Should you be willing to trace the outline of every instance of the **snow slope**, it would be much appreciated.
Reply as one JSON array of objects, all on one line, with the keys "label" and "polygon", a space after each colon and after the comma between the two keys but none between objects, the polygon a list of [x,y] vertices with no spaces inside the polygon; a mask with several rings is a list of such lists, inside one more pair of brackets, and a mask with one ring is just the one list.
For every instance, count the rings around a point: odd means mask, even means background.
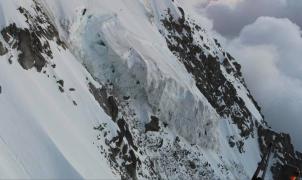
[{"label": "snow slope", "polygon": [[[18,52],[9,48],[9,53],[0,57],[0,83],[2,91],[0,95],[1,122],[0,133],[1,145],[0,178],[97,178],[101,177],[108,178],[116,178],[116,175],[112,174],[106,162],[99,153],[93,142],[96,135],[92,129],[101,119],[102,122],[111,121],[102,109],[98,108],[97,104],[87,88],[86,77],[92,79],[85,69],[80,65],[69,51],[62,48],[58,48],[56,44],[52,43],[51,48],[54,56],[51,61],[57,65],[55,69],[49,67],[45,68],[46,74],[38,73],[36,69],[24,70],[18,63],[17,58]],[[5,2],[1,0],[1,11],[7,15],[24,3],[24,1],[16,1],[14,6],[8,10],[13,1],[9,1]],[[58,88],[57,80],[64,79],[64,84],[65,92],[61,93]],[[18,24],[18,16],[8,18],[7,22],[1,22],[2,26],[11,22],[10,18],[17,18],[13,22],[22,27],[24,23]],[[74,92],[69,91],[68,88],[75,88]],[[7,61],[11,57],[12,65]],[[73,105],[73,100],[77,102],[77,106]]]},{"label": "snow slope", "polygon": [[244,83],[235,60],[202,28],[198,26],[198,19],[191,8],[191,2],[162,0],[0,0],[0,71],[0,84],[1,88],[0,101],[0,178],[31,178],[114,179],[212,179],[250,179],[263,153],[258,137],[258,126],[267,128],[262,116]]}]

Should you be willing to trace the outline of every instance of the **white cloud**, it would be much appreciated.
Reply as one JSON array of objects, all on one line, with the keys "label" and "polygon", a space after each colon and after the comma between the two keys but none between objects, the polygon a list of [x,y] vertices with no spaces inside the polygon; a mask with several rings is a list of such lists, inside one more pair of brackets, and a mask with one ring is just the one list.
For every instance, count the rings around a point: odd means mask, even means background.
[{"label": "white cloud", "polygon": [[279,56],[279,58],[275,58],[274,60],[279,69],[287,75],[296,78],[302,79],[302,45],[301,32],[299,27],[287,19],[280,19],[269,17],[259,17],[254,24],[245,26],[242,30],[240,34],[239,38],[242,44],[253,45],[271,45],[275,47]]},{"label": "white cloud", "polygon": [[252,24],[245,26],[241,31],[238,37],[234,39],[227,45],[230,51],[242,65],[243,69],[243,73],[247,82],[249,88],[261,106],[266,119],[273,128],[277,130],[286,132],[291,134],[295,145],[298,149],[302,150],[302,143],[300,139],[302,136],[302,113],[301,109],[302,105],[302,41],[300,28],[298,26],[287,19],[282,19],[270,17],[260,17]]},{"label": "white cloud", "polygon": [[225,36],[232,37],[237,36],[243,27],[254,22],[258,17],[263,16],[269,16],[281,18],[289,18],[293,22],[297,24],[302,28],[302,20],[301,16],[302,2],[301,0],[247,0],[233,1],[236,3],[230,3],[224,0],[217,0],[215,1],[211,1],[204,10],[207,16],[214,21],[214,29],[220,33]]}]

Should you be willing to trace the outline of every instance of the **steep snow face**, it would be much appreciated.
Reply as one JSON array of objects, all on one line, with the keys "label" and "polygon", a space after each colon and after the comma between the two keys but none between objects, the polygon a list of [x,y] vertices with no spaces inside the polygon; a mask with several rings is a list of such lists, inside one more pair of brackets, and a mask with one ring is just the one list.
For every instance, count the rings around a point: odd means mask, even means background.
[{"label": "steep snow face", "polygon": [[[245,165],[233,149],[229,145],[227,136],[233,137],[236,144],[239,138],[236,126],[231,125],[229,119],[219,124],[219,115],[196,85],[196,79],[188,73],[187,69],[169,49],[164,35],[160,33],[166,31],[161,21],[169,8],[174,17],[181,17],[181,12],[169,1],[122,1],[114,3],[107,1],[74,1],[70,7],[62,8],[67,1],[20,1],[14,0],[7,5],[19,16],[14,17],[7,12],[6,19],[2,21],[1,40],[1,89],[1,110],[3,114],[1,136],[1,156],[4,162],[11,162],[9,167],[1,169],[3,178],[11,177],[46,178],[115,178],[114,171],[123,177],[142,178],[174,177],[180,179],[211,177],[218,179],[223,176],[231,179],[251,176],[251,166],[255,166],[256,162],[251,160],[251,164]],[[87,72],[76,60],[83,63],[98,83]],[[114,95],[107,98],[102,91]],[[67,45],[60,39],[60,33],[67,43]],[[252,139],[250,146],[257,147]],[[235,171],[235,167],[240,167],[242,171]],[[259,153],[256,148],[256,154],[259,158]],[[249,158],[249,154],[242,157]],[[175,169],[180,170],[176,174]]]},{"label": "steep snow face", "polygon": [[[119,98],[128,97],[132,98],[131,107],[137,112],[138,126],[142,126],[149,121],[151,115],[155,115],[172,130],[186,139],[189,143],[198,145],[215,151],[221,149],[225,150],[225,161],[231,161],[236,152],[229,148],[229,139],[237,146],[240,152],[245,152],[246,156],[250,163],[245,166],[239,161],[238,166],[242,166],[242,171],[239,176],[250,176],[253,172],[252,167],[256,166],[258,158],[249,159],[250,155],[260,156],[256,140],[246,141],[240,134],[235,126],[229,124],[233,119],[225,120],[221,126],[226,126],[230,129],[225,131],[217,124],[220,117],[201,92],[196,85],[196,79],[190,75],[185,67],[171,51],[168,47],[165,38],[162,33],[166,31],[162,22],[168,10],[176,18],[182,18],[182,12],[170,1],[146,1],[142,3],[134,1],[125,3],[117,2],[118,6],[108,6],[108,1],[94,2],[95,7],[91,7],[89,3],[79,11],[76,18],[67,18],[69,26],[67,33],[73,51],[90,72],[101,82],[106,82],[113,86]],[[253,126],[255,120],[260,122],[262,118],[259,112],[250,98],[241,78],[233,78],[234,74],[227,73],[223,65],[222,77],[233,83],[228,86],[235,87],[233,96],[237,96],[236,91],[247,105],[246,113],[252,113],[246,122],[250,124],[246,127],[242,126],[239,131],[247,131],[254,134],[255,130]],[[219,57],[227,56],[218,47],[214,46],[214,41],[205,33],[201,34],[207,38],[207,46],[217,49],[204,51],[209,54],[220,52]],[[231,166],[231,162],[223,162],[224,165]],[[145,128],[136,127],[141,133]],[[217,142],[219,135],[223,142]],[[128,7],[140,7],[138,10]],[[241,158],[237,156],[236,162]],[[241,110],[238,105],[236,109]],[[224,147],[219,147],[222,143]]]},{"label": "steep snow face", "polygon": [[[212,37],[194,21],[197,17],[191,14],[190,3],[174,0],[14,0],[8,1],[0,0],[0,32],[0,114],[0,178],[63,178],[140,179],[250,179],[260,159],[260,155],[265,151],[269,141],[280,141],[283,147],[291,141],[286,136],[275,133],[267,129],[258,107],[246,87],[240,71],[240,65],[222,48],[217,40]],[[279,152],[295,158],[294,150],[279,147]]]},{"label": "steep snow face", "polygon": [[[168,48],[160,45],[156,40],[162,41],[161,37],[151,36],[144,36],[143,34],[131,33],[121,22],[117,15],[108,14],[104,15],[93,14],[91,18],[88,14],[80,19],[79,27],[73,26],[71,31],[70,44],[74,45],[74,51],[80,58],[94,76],[102,82],[108,81],[113,83],[120,97],[125,96],[129,96],[137,101],[135,109],[140,109],[139,112],[144,112],[139,119],[144,123],[147,123],[149,113],[156,114],[164,122],[170,124],[172,128],[192,143],[198,144],[205,147],[210,145],[213,149],[216,144],[217,124],[218,116],[214,110],[200,92],[194,85],[194,81],[171,53]],[[146,21],[137,18],[134,26]],[[208,136],[202,136],[205,129],[208,129]],[[211,141],[212,144],[206,143]],[[149,33],[154,35],[154,32]]]},{"label": "steep snow face", "polygon": [[[0,112],[1,116],[0,121],[0,179],[15,178],[13,179],[34,178],[49,178],[53,179],[60,178],[72,178],[76,179],[87,178],[117,178],[112,172],[104,157],[100,156],[97,147],[93,144],[96,134],[92,129],[101,121],[110,124],[111,120],[98,106],[90,92],[87,85],[87,81],[93,81],[88,72],[78,63],[72,54],[61,46],[57,44],[55,40],[48,40],[43,34],[36,40],[44,44],[47,43],[52,53],[51,58],[42,51],[41,54],[47,62],[40,73],[33,67],[26,70],[21,66],[20,59],[20,55],[24,50],[19,42],[23,41],[19,38],[34,37],[26,34],[21,37],[17,34],[22,32],[23,28],[31,28],[27,31],[38,34],[36,27],[31,27],[33,23],[29,21],[25,22],[26,17],[17,10],[20,6],[26,8],[33,17],[39,14],[38,10],[31,1],[4,1],[0,0],[0,13],[4,12],[5,16],[0,17],[6,19],[0,21],[2,27],[15,23],[15,27],[8,31],[2,31],[0,37],[0,42],[8,50],[0,56],[0,84],[1,88],[0,99]],[[38,47],[25,51],[39,51]],[[46,20],[43,24],[39,23],[40,26],[47,25]],[[45,17],[40,14],[40,19]],[[6,35],[10,39],[5,40]],[[64,82],[60,84],[57,82]]]}]

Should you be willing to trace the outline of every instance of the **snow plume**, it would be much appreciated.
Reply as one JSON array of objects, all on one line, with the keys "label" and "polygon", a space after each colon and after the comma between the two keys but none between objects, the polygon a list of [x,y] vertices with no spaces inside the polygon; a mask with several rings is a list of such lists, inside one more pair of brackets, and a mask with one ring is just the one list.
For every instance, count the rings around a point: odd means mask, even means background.
[{"label": "snow plume", "polygon": [[302,144],[300,140],[302,123],[301,117],[302,97],[302,44],[301,31],[299,27],[287,19],[279,19],[271,17],[260,17],[254,23],[243,28],[239,36],[230,42],[228,46],[232,54],[236,56],[239,61],[243,66],[243,70],[248,86],[260,104],[268,122],[275,129],[286,132],[291,134],[295,145],[298,149],[302,150]]},{"label": "snow plume", "polygon": [[237,36],[240,32],[243,27],[254,22],[258,17],[264,16],[268,16],[282,18],[288,18],[300,26],[302,26],[302,19],[300,15],[300,11],[302,7],[302,1],[296,0],[239,0],[232,3],[222,0],[215,1],[211,1],[204,10],[209,18],[213,20],[214,25],[214,29],[220,33],[225,36],[232,37]]}]

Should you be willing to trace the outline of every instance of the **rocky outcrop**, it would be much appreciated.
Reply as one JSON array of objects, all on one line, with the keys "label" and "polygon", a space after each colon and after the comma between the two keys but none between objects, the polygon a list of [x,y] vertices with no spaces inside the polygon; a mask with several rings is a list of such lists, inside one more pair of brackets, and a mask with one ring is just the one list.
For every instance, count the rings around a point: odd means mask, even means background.
[{"label": "rocky outcrop", "polygon": [[[232,75],[238,79],[241,83],[245,84],[240,71],[240,65],[225,51],[210,53],[210,47],[204,43],[206,41],[198,34],[203,29],[197,25],[186,20],[184,13],[182,13],[182,17],[176,20],[171,14],[169,8],[166,15],[162,22],[167,31],[165,36],[169,49],[177,56],[179,61],[184,64],[188,72],[192,74],[196,82],[196,85],[201,92],[215,109],[222,118],[226,118],[230,117],[232,121],[236,124],[242,137],[247,138],[251,135],[254,136],[254,118],[249,110],[246,106],[244,100],[239,95],[233,84],[227,79],[222,69],[226,69],[227,73]],[[223,55],[223,60],[217,56]],[[195,37],[199,38],[197,41]],[[237,146],[239,150],[241,148]],[[216,44],[218,44],[216,39]]]},{"label": "rocky outcrop", "polygon": [[[108,160],[112,167],[118,171],[121,175],[121,179],[128,179],[130,178],[134,180],[137,179],[137,169],[140,162],[139,158],[135,155],[135,151],[139,149],[134,143],[132,134],[129,129],[129,126],[123,117],[117,120],[119,113],[119,109],[118,102],[115,97],[109,94],[109,89],[104,86],[102,88],[98,88],[89,81],[88,85],[90,92],[98,103],[117,125],[118,127],[117,135],[113,135],[112,139],[107,136],[110,132],[106,131],[106,127],[103,125],[99,125],[93,129],[100,131],[103,135],[105,139],[106,144],[109,148],[109,152],[106,152]],[[122,164],[119,164],[120,160]]]},{"label": "rocky outcrop", "polygon": [[267,150],[269,145],[272,144],[273,148],[273,158],[274,162],[270,168],[273,174],[273,179],[277,179],[284,165],[289,165],[298,168],[302,171],[302,157],[300,152],[296,151],[295,150],[293,145],[292,144],[289,134],[282,133],[278,133],[270,129],[259,126],[258,129],[258,139],[260,147],[260,149],[263,155]]},{"label": "rocky outcrop", "polygon": [[118,107],[117,102],[113,96],[108,95],[107,91],[105,87],[100,88],[96,88],[92,83],[89,83],[89,89],[91,93],[92,93],[99,104],[105,111],[109,116],[111,116],[114,121],[116,121],[118,114]]},{"label": "rocky outcrop", "polygon": [[[199,89],[206,97],[222,118],[230,117],[234,124],[236,124],[240,132],[241,137],[246,139],[250,136],[255,138],[255,129],[258,134],[259,147],[263,155],[266,152],[269,144],[273,142],[274,148],[274,155],[273,160],[275,163],[270,167],[274,178],[276,180],[283,165],[290,164],[302,170],[302,164],[301,153],[295,151],[288,134],[280,133],[274,131],[269,128],[264,120],[260,123],[256,121],[247,107],[243,99],[239,96],[237,91],[233,84],[228,80],[223,70],[232,75],[246,87],[241,71],[241,67],[229,53],[222,50],[218,40],[214,39],[214,43],[218,52],[208,45],[206,45],[204,37],[199,35],[199,32],[204,30],[202,28],[186,19],[184,12],[180,7],[179,9],[181,16],[179,19],[172,16],[168,8],[166,16],[162,21],[163,26],[167,29],[165,35],[167,44],[171,51],[178,57],[179,61],[183,63],[188,72],[192,74],[196,82],[196,85]],[[237,147],[240,153],[244,153],[244,140],[235,141],[232,135],[229,140],[230,147]],[[248,90],[248,96],[260,113],[260,108]]]},{"label": "rocky outcrop", "polygon": [[[29,29],[22,29],[17,27],[16,24],[12,24],[7,27],[3,29],[2,29],[1,33],[5,41],[13,48],[15,48],[21,52],[18,57],[18,61],[23,68],[27,70],[33,68],[31,67],[35,67],[40,73],[46,62],[46,61],[42,54],[44,49],[42,43],[34,32],[30,32]],[[49,49],[49,45],[47,48]]]},{"label": "rocky outcrop", "polygon": [[[23,68],[27,70],[35,67],[39,73],[41,72],[43,67],[45,67],[47,63],[47,58],[53,58],[52,52],[48,41],[55,41],[59,45],[64,48],[66,47],[64,43],[60,40],[58,32],[44,11],[42,7],[38,2],[34,1],[34,7],[35,15],[30,14],[27,10],[21,7],[17,10],[26,18],[26,22],[29,28],[20,28],[14,23],[2,29],[1,32],[3,38],[10,47],[17,50],[21,52],[18,57],[18,62]],[[0,45],[0,53],[1,51],[1,43]],[[2,51],[5,52],[5,49]]]},{"label": "rocky outcrop", "polygon": [[0,56],[2,56],[8,52],[7,48],[5,47],[4,46],[0,40]]},{"label": "rocky outcrop", "polygon": [[145,125],[145,130],[146,132],[151,131],[158,131],[160,130],[159,123],[159,119],[155,116],[151,116],[151,121]]}]

